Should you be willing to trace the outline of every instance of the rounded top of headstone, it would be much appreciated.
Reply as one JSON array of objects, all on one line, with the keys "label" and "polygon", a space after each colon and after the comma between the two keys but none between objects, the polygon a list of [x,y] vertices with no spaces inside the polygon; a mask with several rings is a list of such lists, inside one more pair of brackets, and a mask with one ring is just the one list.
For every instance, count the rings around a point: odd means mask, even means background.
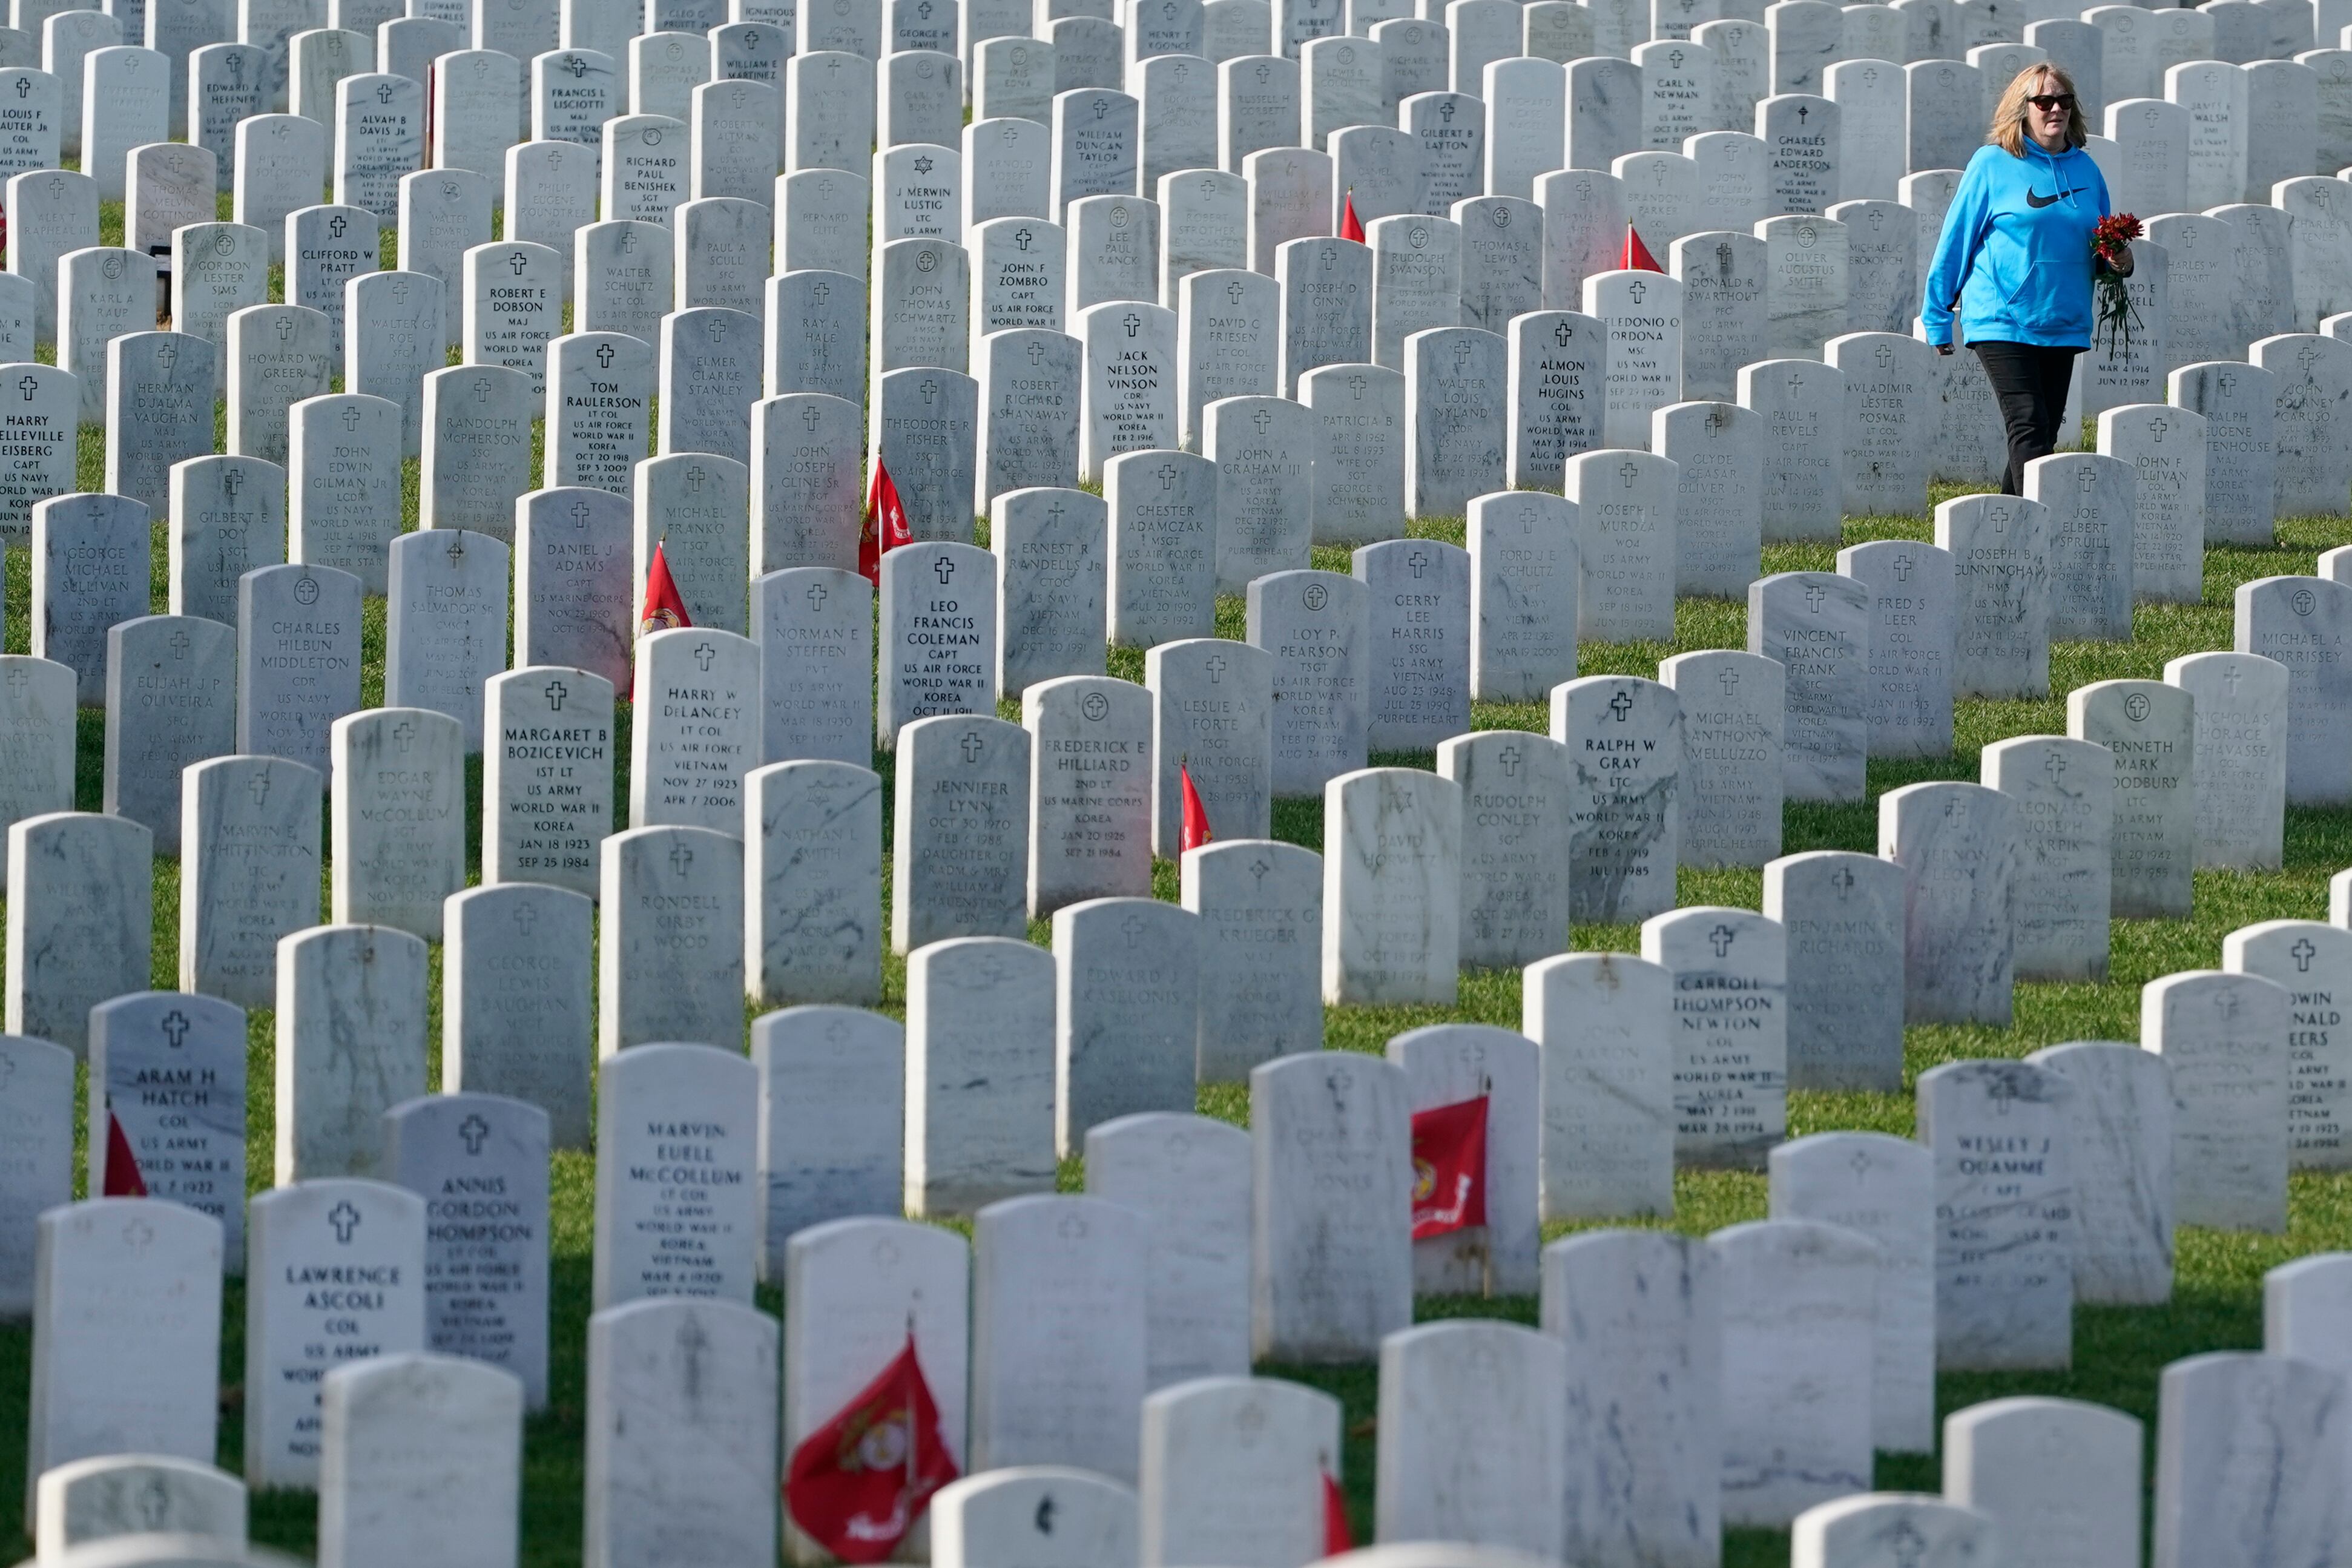
[{"label": "rounded top of headstone", "polygon": [[[2137,1454],[2142,1429],[2140,1420],[2108,1406],[2085,1401],[2048,1396],[2020,1395],[1982,1402],[1949,1414],[1944,1425],[1947,1447],[1961,1442],[2010,1441],[2026,1433],[2058,1429],[2078,1443],[2127,1438]],[[2324,1255],[2305,1262],[2321,1261],[2332,1257],[2352,1263],[2352,1255]]]},{"label": "rounded top of headstone", "polygon": [[1828,1267],[1877,1264],[1882,1248],[1865,1234],[1837,1225],[1811,1219],[1767,1219],[1742,1223],[1716,1230],[1706,1238],[1708,1246],[1723,1258],[1754,1258],[1777,1254]]},{"label": "rounded top of headstone", "polygon": [[1398,1542],[1360,1549],[1319,1560],[1314,1568],[1557,1568],[1546,1559],[1512,1549],[1453,1542]]},{"label": "rounded top of headstone", "polygon": [[38,1568],[301,1568],[298,1559],[263,1549],[239,1546],[213,1538],[191,1535],[137,1534],[111,1537],[73,1547],[56,1556],[37,1559]]},{"label": "rounded top of headstone", "polygon": [[1883,1560],[1916,1563],[1925,1555],[1938,1563],[1990,1562],[2000,1551],[1999,1525],[1989,1514],[1929,1494],[1862,1493],[1815,1505],[1798,1515],[1791,1527],[1790,1546],[1792,1563],[1828,1564]]}]

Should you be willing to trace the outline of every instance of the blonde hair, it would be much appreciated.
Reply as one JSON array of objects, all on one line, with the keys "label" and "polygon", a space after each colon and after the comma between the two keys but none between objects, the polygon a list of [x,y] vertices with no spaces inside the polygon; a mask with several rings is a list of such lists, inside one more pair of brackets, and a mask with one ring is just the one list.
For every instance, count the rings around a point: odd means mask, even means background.
[{"label": "blonde hair", "polygon": [[[1987,140],[2014,156],[2022,157],[2028,136],[2026,127],[2027,100],[2038,92],[2063,93],[2073,99],[2077,92],[2072,78],[2056,64],[2043,62],[2025,67],[2007,86],[1993,112]],[[2070,148],[2083,148],[2090,132],[2078,100],[2070,107],[2067,130],[2067,143]],[[2052,84],[2046,89],[2037,85],[2045,78]]]}]

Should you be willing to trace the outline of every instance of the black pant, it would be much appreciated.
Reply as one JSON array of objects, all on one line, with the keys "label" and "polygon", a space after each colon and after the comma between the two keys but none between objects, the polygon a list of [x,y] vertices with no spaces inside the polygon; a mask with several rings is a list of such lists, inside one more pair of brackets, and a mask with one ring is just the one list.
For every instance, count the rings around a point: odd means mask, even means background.
[{"label": "black pant", "polygon": [[1967,346],[1979,356],[1997,398],[2006,426],[2010,456],[2000,493],[2021,496],[2025,464],[2052,452],[2063,418],[2074,358],[2082,349],[1994,341],[1973,342]]}]

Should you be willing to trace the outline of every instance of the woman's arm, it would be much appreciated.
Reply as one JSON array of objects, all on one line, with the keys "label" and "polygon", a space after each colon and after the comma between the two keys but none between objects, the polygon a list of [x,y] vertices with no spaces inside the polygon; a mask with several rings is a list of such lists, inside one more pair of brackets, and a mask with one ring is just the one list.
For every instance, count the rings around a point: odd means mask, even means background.
[{"label": "woman's arm", "polygon": [[1976,159],[1971,161],[1948,208],[1925,283],[1920,314],[1929,343],[1948,353],[1954,342],[1954,309],[1979,247],[1988,205],[1988,184]]}]

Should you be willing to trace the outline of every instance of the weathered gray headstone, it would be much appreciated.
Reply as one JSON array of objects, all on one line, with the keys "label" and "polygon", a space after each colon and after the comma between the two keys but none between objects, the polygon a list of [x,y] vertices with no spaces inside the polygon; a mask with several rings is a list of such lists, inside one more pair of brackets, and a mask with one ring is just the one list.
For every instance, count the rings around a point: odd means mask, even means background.
[{"label": "weathered gray headstone", "polygon": [[583,668],[539,664],[488,676],[477,709],[483,710],[483,881],[555,884],[593,898],[597,888],[596,844],[612,830],[612,684]]},{"label": "weathered gray headstone", "polygon": [[1568,746],[1570,786],[1568,875],[1571,912],[1578,920],[1626,923],[1674,907],[1683,748],[1681,707],[1670,689],[1637,677],[1590,677],[1565,682],[1551,691],[1551,737]]},{"label": "weathered gray headstone", "polygon": [[1567,462],[1567,495],[1579,508],[1579,542],[1581,574],[1578,626],[1580,638],[1602,642],[1673,638],[1675,575],[1675,497],[1680,477],[1670,459],[1639,451],[1603,449],[1579,454]]},{"label": "weathered gray headstone", "polygon": [[1994,495],[1970,495],[1940,503],[1936,510],[1935,543],[1951,555],[1956,585],[1958,631],[1953,665],[1955,697],[2027,698],[2049,692],[2052,521],[2048,510],[2034,500]]},{"label": "weathered gray headstone", "polygon": [[1405,382],[1402,374],[1370,364],[1334,364],[1306,373],[1296,390],[1314,418],[1312,529],[1315,542],[1352,544],[1401,534],[1405,514]]},{"label": "weathered gray headstone", "polygon": [[1456,991],[1460,924],[1461,788],[1454,782],[1406,768],[1365,768],[1337,777],[1326,785],[1324,992],[1327,1004],[1423,1002],[1450,1006]]},{"label": "weathered gray headstone", "polygon": [[[606,1059],[652,1043],[684,1042],[715,1045],[735,1053],[740,1039],[743,1006],[743,844],[735,835],[696,826],[639,826],[607,837],[600,845],[599,1056]],[[601,1101],[600,1115],[610,1113],[610,1093]]]},{"label": "weathered gray headstone", "polygon": [[2024,847],[2017,805],[1997,790],[1957,782],[1906,785],[1879,797],[1879,855],[1903,866],[1910,877],[1905,964],[1907,1022],[1986,1022],[2003,1027],[2011,1016],[2015,950],[2011,896]]},{"label": "weathered gray headstone", "polygon": [[1780,756],[1786,719],[1785,672],[1778,659],[1730,650],[1706,650],[1670,657],[1660,664],[1660,682],[1675,689],[1682,712],[1683,757],[1676,786],[1680,863],[1696,867],[1764,866],[1780,854],[1783,789]]},{"label": "weathered gray headstone", "polygon": [[236,749],[239,753],[276,755],[310,766],[323,779],[330,766],[330,725],[359,706],[362,679],[362,585],[358,577],[331,568],[289,564],[254,569],[238,580],[238,721]]},{"label": "weathered gray headstone", "polygon": [[348,393],[307,398],[290,407],[287,552],[289,561],[351,573],[371,595],[388,586],[389,542],[402,531],[402,468],[397,436],[403,419],[400,405],[381,397]]},{"label": "weathered gray headstone", "polygon": [[608,490],[561,487],[533,491],[517,502],[514,657],[516,666],[557,665],[585,668],[617,687],[630,680],[632,652],[642,599],[635,591],[631,569],[633,514],[629,500]]},{"label": "weathered gray headstone", "polygon": [[2019,803],[2020,859],[2013,889],[2016,973],[2028,979],[2104,981],[2108,971],[2116,808],[2115,758],[2103,748],[2081,737],[2026,736],[1997,742],[1983,752],[1983,782]]},{"label": "weathered gray headstone", "polygon": [[2189,692],[2194,708],[2193,772],[2196,803],[2198,866],[2243,869],[2274,868],[2281,863],[2286,774],[2289,672],[2282,663],[2257,655],[2221,652],[2186,656],[2167,663],[2164,679]]},{"label": "weathered gray headstone", "polygon": [[1849,547],[1837,554],[1838,572],[1859,582],[1870,595],[1869,662],[1864,698],[1870,752],[1874,756],[1944,756],[1952,751],[1957,602],[1952,555],[1939,547],[1902,541],[1879,541]]},{"label": "weathered gray headstone", "polygon": [[584,1561],[603,1568],[635,1559],[687,1534],[728,1555],[773,1551],[777,1508],[778,1325],[745,1303],[650,1299],[594,1313],[589,1330]]},{"label": "weathered gray headstone", "polygon": [[643,459],[635,465],[632,551],[633,609],[644,602],[643,591],[656,548],[660,548],[693,626],[740,634],[748,625],[746,611],[749,574],[749,475],[743,463],[715,454],[686,452]]},{"label": "weathered gray headstone", "polygon": [[[186,459],[173,466],[171,476],[171,514],[175,519],[170,546],[170,602],[173,613],[235,623],[238,581],[246,571],[283,562],[285,532],[285,470],[281,465],[254,458],[213,456]],[[46,426],[37,415],[18,414],[32,426],[18,432],[20,441],[35,438]],[[60,413],[54,427],[68,430],[71,422]]]},{"label": "weathered gray headstone", "polygon": [[216,1439],[222,1234],[216,1220],[166,1201],[111,1197],[68,1205],[59,1194],[59,1205],[26,1226],[33,1258],[30,1315],[42,1349],[31,1360],[25,1495],[29,1514],[43,1473],[73,1461],[130,1452],[189,1461],[211,1457]]},{"label": "weathered gray headstone", "polygon": [[714,628],[677,627],[650,632],[638,643],[631,737],[629,821],[639,826],[659,824],[691,825],[740,837],[742,826],[742,776],[760,761],[762,723],[761,647],[748,638]]},{"label": "weathered gray headstone", "polygon": [[1764,868],[1763,913],[1785,926],[1789,951],[1788,1076],[1791,1089],[1899,1090],[1903,1062],[1904,997],[1893,980],[1903,973],[1906,879],[1902,867],[1882,859],[1843,851],[1815,851],[1776,859]]},{"label": "weathered gray headstone", "polygon": [[1683,402],[1656,410],[1652,416],[1650,448],[1676,466],[1675,529],[1675,593],[1730,598],[1743,594],[1759,574],[1762,532],[1762,495],[1754,480],[1764,463],[1765,420],[1754,411],[1725,402]]},{"label": "weathered gray headstone", "polygon": [[1474,698],[1493,701],[1536,701],[1577,671],[1576,611],[1579,584],[1576,509],[1569,502],[1536,492],[1510,491],[1473,499],[1467,519],[1471,618],[1470,686]]},{"label": "weathered gray headstone", "polygon": [[922,947],[908,963],[906,1206],[913,1215],[965,1215],[1001,1198],[1052,1191],[1055,1167],[1055,973],[1053,957],[1042,949],[999,938],[963,938]]},{"label": "weathered gray headstone", "polygon": [[331,730],[331,910],[337,923],[386,925],[437,942],[442,934],[443,900],[465,886],[464,726],[448,715],[411,708],[383,708],[338,718]]},{"label": "weathered gray headstone", "polygon": [[115,624],[144,615],[149,605],[145,553],[140,548],[149,529],[149,507],[122,495],[85,492],[43,500],[33,507],[31,538],[30,653],[73,668],[79,703],[94,708],[107,700],[108,632]]},{"label": "weathered gray headstone", "polygon": [[191,333],[173,331],[134,331],[114,338],[107,344],[106,413],[109,438],[106,445],[104,479],[109,493],[135,500],[155,510],[167,501],[170,467],[181,459],[210,453],[214,443],[213,410],[219,351],[213,342]]},{"label": "weathered gray headstone", "polygon": [[755,1183],[757,1072],[729,1038],[724,1049],[689,1042],[646,1044],[606,1057],[600,1072],[593,1297],[600,1310],[646,1298],[676,1296],[751,1302],[762,1230],[761,1205]]},{"label": "weathered gray headstone", "polygon": [[40,1215],[72,1203],[75,1054],[47,1040],[0,1034],[0,1060],[8,1064],[5,1086],[0,1086],[0,1123],[10,1134],[9,1182],[0,1189],[0,1311],[14,1322],[34,1316]]},{"label": "weathered gray headstone", "polygon": [[898,740],[904,779],[895,792],[892,945],[901,954],[951,937],[1024,935],[1032,742],[1026,730],[991,717],[945,714],[912,721]]},{"label": "weathered gray headstone", "polygon": [[187,616],[142,616],[114,624],[106,633],[106,722],[102,775],[103,810],[148,826],[161,853],[177,857],[181,849],[181,775],[184,768],[235,750],[236,634],[226,623]]},{"label": "weathered gray headstone", "polygon": [[1783,781],[1788,799],[1854,802],[1864,798],[1867,738],[1871,595],[1859,582],[1831,573],[1784,573],[1761,579],[1748,586],[1748,651],[1780,660],[1786,670],[1788,718],[1783,739]]},{"label": "weathered gray headstone", "polygon": [[2352,710],[2352,672],[2344,660],[2347,637],[2352,637],[2352,587],[2323,578],[2269,577],[2239,585],[2235,599],[2236,651],[2265,656],[2287,667],[2286,800],[2293,804],[2334,803],[2352,795],[2352,752],[2348,752],[2343,714]]},{"label": "weathered gray headstone", "polygon": [[757,1184],[762,1224],[761,1278],[772,1284],[787,1278],[791,1237],[811,1226],[854,1215],[896,1215],[901,1207],[904,1037],[898,1022],[847,1005],[807,1005],[767,1014],[751,1026],[751,1053],[763,1102],[759,1128]]},{"label": "weathered gray headstone", "polygon": [[1919,1076],[1918,1139],[1933,1151],[1936,1168],[1936,1325],[1937,1366],[1942,1369],[2064,1368],[2071,1363],[2076,1217],[2071,1083],[2054,1071],[2017,1061],[1967,1061],[1944,1064]]},{"label": "weathered gray headstone", "polygon": [[1451,738],[1438,745],[1438,772],[1463,789],[1461,960],[1477,968],[1527,964],[1563,951],[1569,942],[1570,885],[1557,871],[1568,854],[1573,796],[1568,747],[1546,737],[1507,729]]},{"label": "weathered gray headstone", "polygon": [[[501,1368],[514,1376],[517,1420],[522,1405],[543,1405],[546,1400],[549,1220],[549,1118],[535,1105],[494,1095],[463,1092],[428,1097],[394,1108],[383,1118],[387,1179],[425,1199],[427,1224],[424,1271],[426,1345],[438,1353]],[[326,1382],[328,1453],[321,1489],[332,1500],[338,1480],[356,1481],[364,1471],[337,1465],[338,1394],[349,1392],[340,1377]],[[462,1450],[463,1419],[444,1406],[442,1417],[461,1423],[444,1438]],[[495,1484],[470,1476],[467,1492],[486,1485],[495,1497]]]},{"label": "weathered gray headstone", "polygon": [[1135,684],[1101,676],[1071,676],[1032,684],[1023,694],[1023,726],[1030,733],[1034,764],[1029,787],[1029,918],[1039,921],[1077,900],[1114,896],[1146,897],[1150,890],[1152,704],[1149,694]]},{"label": "weathered gray headstone", "polygon": [[442,1092],[503,1096],[532,1105],[547,1117],[543,1136],[560,1149],[588,1149],[593,1127],[591,1082],[595,1058],[591,898],[541,883],[512,882],[472,889],[453,897],[447,906],[442,1027]]},{"label": "weathered gray headstone", "polygon": [[1466,551],[1439,542],[1402,540],[1365,546],[1353,552],[1353,575],[1365,584],[1370,653],[1367,743],[1375,752],[1425,750],[1469,728],[1470,563]]},{"label": "weathered gray headstone", "polygon": [[1784,1525],[1820,1504],[1868,1489],[1874,1433],[1874,1369],[1854,1353],[1859,1344],[1875,1340],[1881,1255],[1875,1241],[1843,1226],[1806,1220],[1777,1219],[1734,1226],[1706,1238],[1720,1279],[1722,1336],[1723,1518],[1728,1525]]},{"label": "weathered gray headstone", "polygon": [[[426,1092],[426,946],[418,937],[388,927],[361,924],[315,926],[283,939],[279,944],[277,996],[276,1180],[280,1187],[318,1177],[377,1176],[382,1171],[379,1116],[393,1106]],[[264,1228],[257,1212],[251,1219],[257,1234]],[[270,1279],[268,1270],[256,1268],[256,1279]]]},{"label": "weathered gray headstone", "polygon": [[[1253,1198],[1253,1348],[1255,1355],[1297,1362],[1358,1360],[1411,1319],[1412,1266],[1410,1226],[1408,1083],[1402,1069],[1391,1064],[1314,1052],[1266,1063],[1251,1073],[1252,1132],[1257,1152]],[[1309,1233],[1345,1239],[1309,1249],[1293,1243]],[[1333,1183],[1334,1169],[1354,1179]]]},{"label": "weathered gray headstone", "polygon": [[243,1009],[208,995],[155,991],[117,997],[92,1009],[89,1037],[88,1191],[95,1194],[144,1196],[187,1206],[222,1225],[225,1259],[231,1273],[243,1272],[247,1109],[246,1016]]},{"label": "weathered gray headstone", "polygon": [[2109,680],[2081,687],[2068,696],[2069,733],[2103,745],[2113,752],[2115,780],[2113,914],[2119,918],[2187,918],[2191,905],[2190,874],[2198,855],[2193,698],[2180,687],[2155,680]]},{"label": "weathered gray headstone", "polygon": [[1274,656],[1273,790],[1277,796],[1318,794],[1331,778],[1365,764],[1370,661],[1368,595],[1362,584],[1339,574],[1300,571],[1272,574],[1250,583],[1245,595],[1246,640]]},{"label": "weathered gray headstone", "polygon": [[2287,1102],[2295,1071],[2287,1043],[2294,1027],[2293,994],[2287,985],[2264,977],[2251,966],[2237,973],[2189,972],[2167,976],[2143,988],[2142,1047],[2164,1057],[2168,1067],[2174,1107],[2174,1175],[2178,1220],[2183,1224],[2238,1230],[2277,1231],[2284,1228],[2286,1178],[2292,1138]]},{"label": "weathered gray headstone", "polygon": [[179,980],[183,989],[226,998],[243,1006],[268,1006],[275,1004],[278,939],[316,923],[320,914],[320,809],[322,781],[316,771],[279,757],[222,757],[191,766],[182,784],[181,847],[183,881],[179,934]]}]

